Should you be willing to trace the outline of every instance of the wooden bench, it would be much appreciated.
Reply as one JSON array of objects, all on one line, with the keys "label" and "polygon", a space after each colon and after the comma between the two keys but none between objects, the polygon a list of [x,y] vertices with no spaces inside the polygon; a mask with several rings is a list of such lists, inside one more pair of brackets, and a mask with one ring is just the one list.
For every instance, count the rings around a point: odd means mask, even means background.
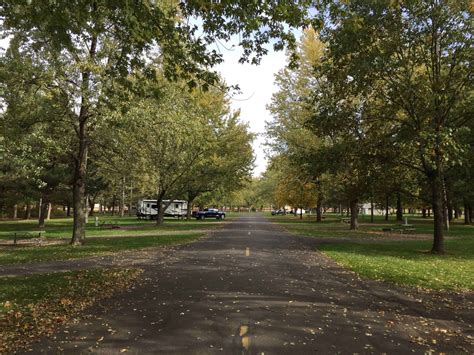
[{"label": "wooden bench", "polygon": [[19,245],[16,243],[20,240],[29,240],[38,238],[40,239],[44,239],[45,237],[45,233],[44,231],[42,232],[38,232],[38,234],[30,232],[22,233],[23,234],[18,233],[14,233],[13,240],[14,245]]}]

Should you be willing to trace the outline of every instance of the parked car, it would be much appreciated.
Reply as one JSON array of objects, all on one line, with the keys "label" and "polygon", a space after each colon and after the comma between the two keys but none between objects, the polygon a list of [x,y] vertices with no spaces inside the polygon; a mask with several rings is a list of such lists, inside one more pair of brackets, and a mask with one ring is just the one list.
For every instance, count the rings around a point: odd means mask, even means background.
[{"label": "parked car", "polygon": [[282,209],[277,209],[279,210],[272,210],[271,214],[274,216],[275,215],[286,215],[286,210]]},{"label": "parked car", "polygon": [[225,218],[225,212],[219,211],[218,209],[212,208],[207,208],[201,211],[198,211],[194,213],[193,214],[196,219],[200,219],[202,220],[206,218],[226,219]]}]

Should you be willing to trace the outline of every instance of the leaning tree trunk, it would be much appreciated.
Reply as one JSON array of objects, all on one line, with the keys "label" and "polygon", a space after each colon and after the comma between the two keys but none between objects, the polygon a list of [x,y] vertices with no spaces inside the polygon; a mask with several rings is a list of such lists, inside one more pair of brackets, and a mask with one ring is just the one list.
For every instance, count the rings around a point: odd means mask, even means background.
[{"label": "leaning tree trunk", "polygon": [[351,230],[355,230],[358,229],[358,199],[354,199],[350,201],[350,228]]}]

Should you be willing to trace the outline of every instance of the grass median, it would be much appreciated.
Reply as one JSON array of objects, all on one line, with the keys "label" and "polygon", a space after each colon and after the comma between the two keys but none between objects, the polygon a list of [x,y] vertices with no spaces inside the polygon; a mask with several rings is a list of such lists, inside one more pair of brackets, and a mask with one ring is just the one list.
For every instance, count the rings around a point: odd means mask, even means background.
[{"label": "grass median", "polygon": [[[154,221],[140,220],[133,217],[116,218],[102,216],[100,220],[102,224],[97,227],[91,221],[87,226],[86,244],[82,246],[72,246],[67,244],[72,232],[72,219],[61,219],[49,221],[43,232],[46,237],[46,242],[42,245],[37,245],[33,242],[20,243],[19,245],[12,245],[14,232],[20,235],[27,233],[36,236],[38,229],[34,221],[0,221],[0,265],[43,262],[74,259],[112,254],[122,252],[191,242],[206,235],[209,231],[223,226],[226,222],[215,220],[196,221],[176,220],[166,220],[163,225],[157,226]],[[60,244],[53,244],[60,241]]]},{"label": "grass median", "polygon": [[301,220],[292,216],[276,216],[271,219],[282,225],[289,231],[296,234],[320,239],[321,243],[316,247],[321,251],[341,265],[354,271],[362,277],[386,281],[428,289],[461,292],[474,290],[474,280],[471,273],[474,268],[474,226],[463,225],[461,221],[455,221],[451,226],[450,231],[445,233],[446,253],[442,255],[430,254],[432,239],[432,220],[411,216],[408,220],[415,230],[409,234],[399,233],[384,233],[383,229],[396,227],[396,223],[393,219],[387,222],[378,217],[373,224],[367,219],[360,219],[360,228],[356,231],[350,231],[348,226],[336,215],[326,217],[323,222],[317,223],[313,217],[306,217]]}]

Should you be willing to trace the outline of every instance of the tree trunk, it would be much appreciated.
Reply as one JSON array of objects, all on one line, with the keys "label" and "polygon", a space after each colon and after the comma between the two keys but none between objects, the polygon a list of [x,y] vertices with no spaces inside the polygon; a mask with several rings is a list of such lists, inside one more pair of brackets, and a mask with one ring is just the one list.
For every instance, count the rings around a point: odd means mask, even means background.
[{"label": "tree trunk", "polygon": [[111,211],[112,216],[114,215],[115,211],[116,196],[114,195],[113,194],[112,205],[112,213]]},{"label": "tree trunk", "polygon": [[164,216],[167,206],[163,206],[163,202],[162,202],[166,193],[166,191],[160,191],[157,198],[157,212],[158,210],[156,221],[156,225],[158,226],[163,224],[164,220]]},{"label": "tree trunk", "polygon": [[355,199],[350,201],[350,228],[351,230],[355,230],[358,229],[358,199]]},{"label": "tree trunk", "polygon": [[48,220],[48,222],[51,218],[52,207],[52,203],[50,201],[48,204],[47,215],[46,220]]},{"label": "tree trunk", "polygon": [[125,213],[124,209],[125,207],[125,177],[123,177],[122,180],[122,191],[120,205],[120,216],[123,217],[124,217]]},{"label": "tree trunk", "polygon": [[444,180],[443,179],[442,186],[442,201],[443,205],[442,206],[443,222],[444,230],[449,231],[450,226],[450,222],[448,214],[448,199],[446,187]]},{"label": "tree trunk", "polygon": [[41,218],[41,214],[43,205],[43,198],[40,198],[38,205],[38,222]]},{"label": "tree trunk", "polygon": [[89,197],[88,201],[89,207],[89,212],[88,214],[91,218],[94,214],[94,211],[96,196],[95,196],[92,198]]},{"label": "tree trunk", "polygon": [[39,208],[38,224],[39,228],[44,228],[45,226],[45,221],[47,214],[48,206],[49,204],[48,197],[44,195],[43,196],[40,201]]},{"label": "tree trunk", "polygon": [[16,204],[14,204],[13,209],[13,219],[17,219],[18,215],[18,205]]},{"label": "tree trunk", "polygon": [[422,218],[427,218],[427,212],[426,208],[422,208]]},{"label": "tree trunk", "polygon": [[318,193],[317,201],[316,212],[316,220],[317,222],[321,222],[322,220],[322,194],[320,193]]},{"label": "tree trunk", "polygon": [[31,217],[31,207],[30,203],[27,203],[25,207],[26,207],[25,210],[25,214],[24,219],[29,220]]},{"label": "tree trunk", "polygon": [[428,217],[431,217],[431,209],[430,208],[426,209],[429,211],[427,211],[428,213]]},{"label": "tree trunk", "polygon": [[186,218],[188,221],[191,220],[192,216],[193,202],[197,196],[197,194],[188,192],[187,207],[187,211]]},{"label": "tree trunk", "polygon": [[403,220],[403,211],[402,207],[401,196],[400,192],[397,192],[397,203],[396,216],[396,220],[400,222],[404,221]]},{"label": "tree trunk", "polygon": [[71,204],[69,203],[68,202],[66,212],[66,216],[69,217],[71,216]]},{"label": "tree trunk", "polygon": [[389,217],[389,196],[387,193],[385,203],[385,221],[388,221]]},{"label": "tree trunk", "polygon": [[370,218],[372,224],[374,221],[374,203],[373,198],[371,198],[370,205]]},{"label": "tree trunk", "polygon": [[469,225],[471,224],[470,207],[469,203],[465,200],[464,203],[464,223],[465,225]]},{"label": "tree trunk", "polygon": [[444,253],[444,249],[443,210],[443,192],[442,179],[438,171],[430,180],[430,182],[432,193],[432,205],[434,220],[434,236],[432,249],[432,253],[436,253],[440,254]]},{"label": "tree trunk", "polygon": [[88,151],[86,118],[83,117],[87,115],[87,108],[83,105],[81,108],[80,120],[78,133],[79,143],[79,150],[75,162],[75,168],[73,182],[73,233],[71,241],[71,245],[82,245],[85,241],[86,211],[85,201],[86,181],[87,157]]},{"label": "tree trunk", "polygon": [[458,206],[454,206],[453,210],[454,214],[454,218],[456,221],[459,217],[459,211],[460,213]]},{"label": "tree trunk", "polygon": [[131,181],[130,186],[130,195],[129,206],[128,215],[131,216],[132,216],[132,212],[133,196],[133,186]]},{"label": "tree trunk", "polygon": [[304,219],[303,218],[303,209],[301,206],[300,211],[300,220]]}]

